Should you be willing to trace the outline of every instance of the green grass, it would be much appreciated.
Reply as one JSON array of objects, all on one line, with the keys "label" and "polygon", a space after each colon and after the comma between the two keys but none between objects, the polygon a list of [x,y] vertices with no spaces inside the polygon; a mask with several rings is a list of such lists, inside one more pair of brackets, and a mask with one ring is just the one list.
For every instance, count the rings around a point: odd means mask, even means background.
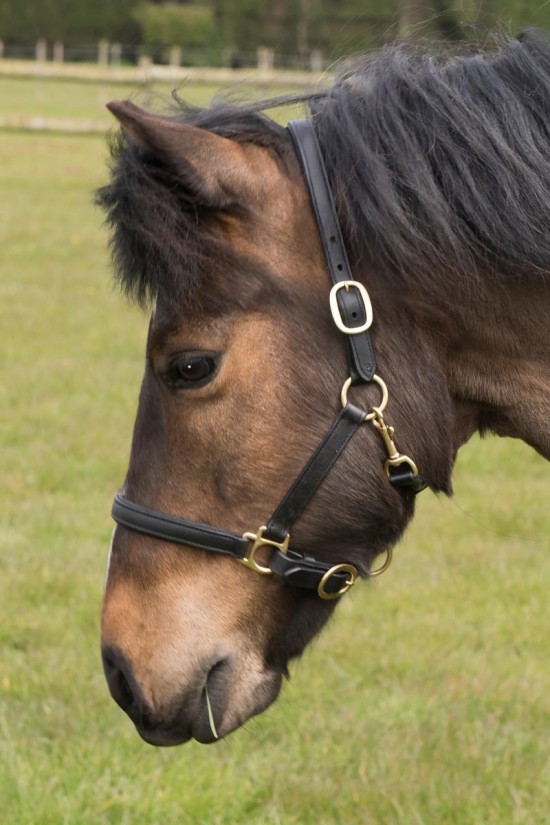
[{"label": "green grass", "polygon": [[90,191],[105,179],[105,148],[100,138],[0,135],[3,194],[0,205],[2,353],[0,383],[0,502],[0,812],[6,825],[202,824],[325,825],[543,825],[550,809],[550,672],[548,658],[550,556],[548,552],[550,483],[547,464],[520,442],[476,439],[462,451],[456,472],[456,503],[422,494],[415,523],[397,550],[393,567],[373,585],[361,585],[342,602],[330,627],[292,670],[293,678],[275,707],[217,746],[205,748],[194,743],[167,751],[145,746],[107,694],[99,659],[99,617],[106,551],[110,534],[109,503],[125,471],[142,363],[146,321],[111,290],[101,217],[90,204]]},{"label": "green grass", "polygon": [[[109,119],[109,115],[105,110],[105,104],[111,100],[124,98],[137,95],[144,101],[159,95],[169,95],[174,85],[160,84],[145,88],[141,85],[128,85],[99,83],[95,84],[75,81],[43,79],[0,78],[0,98],[2,102],[1,113],[7,115],[40,115],[52,117]],[[183,84],[180,88],[181,94],[192,103],[203,103],[205,99],[209,99],[217,92],[214,86]]]},{"label": "green grass", "polygon": [[[22,116],[39,115],[43,117],[85,119],[104,121],[108,126],[113,121],[105,108],[107,102],[131,97],[146,107],[154,107],[167,98],[175,88],[181,98],[194,105],[204,105],[213,98],[218,91],[218,87],[206,84],[199,85],[186,82],[169,84],[157,82],[148,86],[84,82],[65,80],[0,77],[0,116]],[[232,85],[229,90],[230,94],[246,99],[275,97],[285,91],[283,87],[239,81]]]}]

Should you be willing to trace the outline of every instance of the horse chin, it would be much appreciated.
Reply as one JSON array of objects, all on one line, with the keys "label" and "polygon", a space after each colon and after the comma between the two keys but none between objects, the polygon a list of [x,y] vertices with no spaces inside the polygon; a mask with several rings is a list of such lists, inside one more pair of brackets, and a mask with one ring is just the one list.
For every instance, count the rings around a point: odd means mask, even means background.
[{"label": "horse chin", "polygon": [[157,747],[171,747],[184,744],[191,739],[191,735],[182,732],[178,732],[160,729],[151,731],[136,725],[136,729],[141,738],[148,744]]}]

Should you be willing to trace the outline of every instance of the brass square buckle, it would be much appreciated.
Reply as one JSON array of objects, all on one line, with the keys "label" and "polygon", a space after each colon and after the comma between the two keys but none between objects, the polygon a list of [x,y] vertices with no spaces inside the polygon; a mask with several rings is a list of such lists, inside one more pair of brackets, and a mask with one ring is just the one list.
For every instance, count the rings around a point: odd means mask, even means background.
[{"label": "brass square buckle", "polygon": [[271,546],[277,549],[286,556],[290,540],[290,536],[288,533],[283,542],[279,542],[263,537],[267,527],[262,525],[256,534],[249,532],[243,533],[243,538],[253,542],[252,546],[246,557],[238,560],[239,562],[255,572],[265,575],[272,575],[272,570],[268,567],[258,564],[255,559],[257,551],[263,546]]},{"label": "brass square buckle", "polygon": [[[370,328],[373,320],[373,311],[371,302],[367,290],[361,283],[351,280],[337,282],[331,289],[329,299],[330,307],[333,319],[338,329],[343,333],[349,335],[356,335],[364,332]],[[355,327],[350,327],[345,324],[338,304],[337,297],[339,290],[343,288],[348,293],[351,286],[359,291],[364,306],[365,316],[365,322],[359,326]]]}]

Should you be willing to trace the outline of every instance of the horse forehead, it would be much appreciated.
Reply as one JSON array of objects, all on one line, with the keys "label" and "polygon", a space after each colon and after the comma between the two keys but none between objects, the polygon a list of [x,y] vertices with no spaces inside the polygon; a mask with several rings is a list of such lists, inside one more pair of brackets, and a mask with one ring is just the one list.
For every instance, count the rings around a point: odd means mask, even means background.
[{"label": "horse forehead", "polygon": [[302,219],[304,207],[310,209],[310,200],[297,159],[294,154],[286,154],[283,158],[276,156],[266,148],[258,146],[249,146],[247,154],[249,161],[247,167],[248,186],[247,190],[250,195],[251,203],[256,205],[260,213],[268,213],[276,220],[284,220],[288,215],[294,220],[297,215]]}]

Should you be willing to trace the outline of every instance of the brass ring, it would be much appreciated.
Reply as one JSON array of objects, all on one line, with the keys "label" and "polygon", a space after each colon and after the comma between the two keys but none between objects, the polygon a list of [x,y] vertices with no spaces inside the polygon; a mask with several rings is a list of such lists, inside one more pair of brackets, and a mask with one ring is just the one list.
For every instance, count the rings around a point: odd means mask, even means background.
[{"label": "brass ring", "polygon": [[369,572],[369,577],[375,577],[381,575],[390,565],[392,561],[393,555],[393,550],[391,547],[385,550],[386,558],[383,564],[378,568],[374,570]]},{"label": "brass ring", "polygon": [[[332,600],[338,598],[349,590],[355,583],[357,576],[357,571],[354,566],[347,564],[340,564],[332,567],[322,577],[317,588],[317,592],[320,598],[327,600]],[[341,572],[342,571],[350,573],[351,578],[343,586],[340,590],[334,593],[330,593],[325,590],[325,585],[335,573]]]},{"label": "brass ring", "polygon": [[[384,381],[375,373],[372,380],[379,385],[382,391],[382,401],[376,409],[381,413],[385,410],[388,400],[388,390]],[[348,391],[352,383],[352,378],[350,377],[345,382],[341,391],[341,399],[342,407],[345,408],[347,404],[347,397]],[[377,417],[377,412],[369,412],[363,421],[370,421]]]}]

